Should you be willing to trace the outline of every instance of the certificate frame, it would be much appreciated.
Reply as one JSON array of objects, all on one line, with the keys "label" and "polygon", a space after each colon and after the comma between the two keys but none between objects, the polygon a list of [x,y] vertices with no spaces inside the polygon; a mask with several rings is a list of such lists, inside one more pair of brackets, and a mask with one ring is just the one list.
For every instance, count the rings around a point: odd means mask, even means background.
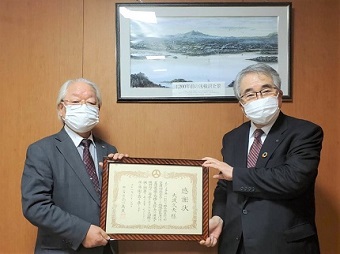
[{"label": "certificate frame", "polygon": [[129,157],[116,161],[105,158],[103,164],[100,227],[114,240],[176,240],[197,241],[208,238],[209,233],[209,175],[208,168],[202,167],[203,161],[199,160],[153,158],[134,158]]},{"label": "certificate frame", "polygon": [[291,46],[291,2],[243,3],[116,3],[116,44],[117,102],[237,102],[233,89],[233,83],[237,73],[247,66],[259,62],[266,63],[278,71],[282,81],[283,100],[288,101],[292,100],[291,91]]}]

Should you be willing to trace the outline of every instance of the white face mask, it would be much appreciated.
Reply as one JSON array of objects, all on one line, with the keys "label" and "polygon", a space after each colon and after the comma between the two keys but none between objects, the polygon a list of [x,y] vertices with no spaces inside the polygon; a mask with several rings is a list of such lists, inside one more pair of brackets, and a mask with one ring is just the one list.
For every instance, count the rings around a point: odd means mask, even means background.
[{"label": "white face mask", "polygon": [[99,122],[99,108],[95,106],[91,106],[84,104],[80,105],[65,105],[66,110],[65,119],[64,118],[65,123],[69,128],[78,133],[84,133],[92,130]]},{"label": "white face mask", "polygon": [[261,125],[266,125],[271,122],[271,120],[275,118],[279,113],[280,110],[278,104],[278,96],[272,97],[274,96],[269,96],[271,97],[262,98],[255,100],[244,105],[242,105],[244,109],[244,112],[247,118],[251,120],[253,123]]}]

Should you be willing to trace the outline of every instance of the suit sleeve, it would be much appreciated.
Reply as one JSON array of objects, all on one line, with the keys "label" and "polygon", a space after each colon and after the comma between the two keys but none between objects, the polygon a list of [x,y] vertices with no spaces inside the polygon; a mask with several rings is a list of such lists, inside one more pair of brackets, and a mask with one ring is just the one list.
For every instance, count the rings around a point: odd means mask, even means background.
[{"label": "suit sleeve", "polygon": [[313,184],[318,173],[318,168],[323,137],[323,132],[320,126],[308,123],[295,126],[294,130],[288,130],[288,134],[274,152],[272,156],[265,167],[249,169],[234,167],[233,176],[233,191],[242,193],[247,196],[268,199],[287,199],[294,198],[298,196],[309,188],[313,188]]},{"label": "suit sleeve", "polygon": [[47,232],[60,236],[66,244],[75,250],[79,247],[85,237],[90,225],[91,224],[83,220],[78,217],[66,212],[60,207],[54,204],[53,199],[53,185],[54,181],[51,163],[46,153],[46,148],[42,145],[33,144],[28,148],[21,185],[22,197],[22,207],[24,216],[34,225],[45,230]]},{"label": "suit sleeve", "polygon": [[219,180],[217,183],[217,185],[214,191],[214,198],[212,206],[212,215],[214,216],[218,216],[223,219],[224,219],[225,215],[225,205],[227,202],[227,184],[225,180]]}]

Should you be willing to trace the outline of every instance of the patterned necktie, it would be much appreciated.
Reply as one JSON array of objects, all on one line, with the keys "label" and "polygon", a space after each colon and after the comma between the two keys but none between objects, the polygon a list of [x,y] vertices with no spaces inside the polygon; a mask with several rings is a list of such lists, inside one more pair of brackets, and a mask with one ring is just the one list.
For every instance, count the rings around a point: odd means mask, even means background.
[{"label": "patterned necktie", "polygon": [[100,195],[100,187],[98,177],[96,173],[96,171],[93,159],[90,153],[89,149],[90,143],[91,145],[91,140],[87,139],[83,139],[81,143],[82,144],[84,148],[83,153],[83,161],[88,174],[89,175],[91,180],[98,195]]},{"label": "patterned necktie", "polygon": [[256,129],[254,132],[254,140],[249,152],[247,162],[247,166],[248,168],[255,167],[258,157],[259,153],[261,149],[262,145],[261,137],[264,132],[260,129]]}]

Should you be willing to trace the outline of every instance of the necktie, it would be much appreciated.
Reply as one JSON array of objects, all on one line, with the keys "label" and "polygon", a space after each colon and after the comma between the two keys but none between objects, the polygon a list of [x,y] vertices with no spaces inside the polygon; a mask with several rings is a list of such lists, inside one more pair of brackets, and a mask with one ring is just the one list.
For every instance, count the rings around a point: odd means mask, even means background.
[{"label": "necktie", "polygon": [[261,137],[264,132],[260,129],[256,129],[254,132],[254,139],[253,144],[252,144],[248,155],[247,166],[248,168],[255,167],[258,157],[259,153],[261,149],[262,145]]},{"label": "necktie", "polygon": [[91,140],[87,139],[83,139],[82,142],[81,142],[84,148],[83,153],[83,161],[88,174],[89,175],[91,180],[98,195],[100,195],[100,188],[99,181],[97,176],[95,167],[94,162],[89,150],[89,147],[91,143]]}]

